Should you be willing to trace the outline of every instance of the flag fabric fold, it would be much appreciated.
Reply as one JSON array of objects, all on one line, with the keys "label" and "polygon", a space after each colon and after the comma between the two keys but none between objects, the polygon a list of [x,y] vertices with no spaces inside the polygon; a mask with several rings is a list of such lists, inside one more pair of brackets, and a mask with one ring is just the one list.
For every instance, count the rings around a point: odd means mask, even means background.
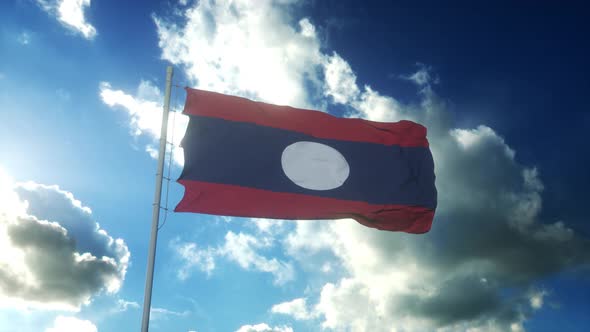
[{"label": "flag fabric fold", "polygon": [[185,194],[174,211],[245,217],[253,217],[283,219],[331,219],[352,218],[366,226],[384,230],[423,234],[431,228],[437,201],[433,160],[426,136],[426,128],[410,121],[383,123],[360,119],[338,118],[322,112],[268,104],[228,95],[188,88],[184,112],[190,119],[182,145],[185,157],[184,169],[178,181],[185,187]]}]

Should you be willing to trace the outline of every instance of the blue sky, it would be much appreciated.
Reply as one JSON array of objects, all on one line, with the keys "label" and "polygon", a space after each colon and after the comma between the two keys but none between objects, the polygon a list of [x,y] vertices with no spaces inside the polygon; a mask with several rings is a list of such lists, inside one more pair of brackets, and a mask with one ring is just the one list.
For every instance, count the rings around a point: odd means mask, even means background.
[{"label": "blue sky", "polygon": [[[412,120],[426,125],[436,166],[439,205],[432,230],[424,235],[380,232],[349,221],[271,221],[171,213],[159,234],[151,326],[154,331],[556,331],[583,331],[590,323],[586,313],[590,311],[590,229],[585,211],[589,161],[585,141],[590,122],[586,97],[589,50],[583,46],[589,29],[581,2],[503,2],[495,4],[427,1],[393,4],[375,1],[169,1],[11,0],[0,5],[0,331],[126,331],[139,329],[156,165],[153,153],[158,137],[166,65],[175,66],[174,83],[260,100],[380,121]],[[187,120],[178,113],[171,118],[174,143],[181,140]],[[170,169],[173,180],[180,174],[183,153],[176,147]],[[181,185],[170,182],[169,207],[173,207],[182,195]],[[181,110],[185,91],[175,87],[172,97],[174,110]]]}]

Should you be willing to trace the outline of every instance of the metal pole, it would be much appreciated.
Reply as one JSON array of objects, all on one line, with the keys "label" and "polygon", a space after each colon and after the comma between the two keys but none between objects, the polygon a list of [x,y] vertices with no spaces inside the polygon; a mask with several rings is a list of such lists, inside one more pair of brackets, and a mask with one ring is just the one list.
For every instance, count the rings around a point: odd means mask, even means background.
[{"label": "metal pole", "polygon": [[173,71],[173,66],[168,66],[167,70],[165,94],[160,140],[159,150],[155,192],[152,215],[151,233],[149,247],[145,287],[143,309],[142,325],[141,332],[148,332],[151,305],[151,301],[155,259],[160,209],[160,205],[164,164],[167,139],[167,129]]}]

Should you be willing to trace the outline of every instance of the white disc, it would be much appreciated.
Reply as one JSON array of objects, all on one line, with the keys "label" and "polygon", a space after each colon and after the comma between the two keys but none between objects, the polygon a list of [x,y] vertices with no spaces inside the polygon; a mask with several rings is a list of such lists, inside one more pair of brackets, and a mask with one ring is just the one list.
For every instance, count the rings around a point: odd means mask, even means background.
[{"label": "white disc", "polygon": [[282,153],[281,162],[283,170],[286,176],[297,185],[307,189],[316,190],[330,190],[340,187],[346,180],[350,173],[349,164],[341,153],[335,149],[327,145],[308,141],[300,141],[287,146]]}]

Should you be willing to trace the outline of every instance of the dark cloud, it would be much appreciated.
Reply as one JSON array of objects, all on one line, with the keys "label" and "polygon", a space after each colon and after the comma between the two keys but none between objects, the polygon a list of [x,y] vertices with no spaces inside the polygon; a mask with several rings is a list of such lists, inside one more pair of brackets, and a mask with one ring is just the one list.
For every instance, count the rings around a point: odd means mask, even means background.
[{"label": "dark cloud", "polygon": [[117,248],[111,243],[112,239],[99,232],[99,225],[92,219],[91,210],[87,207],[82,206],[81,202],[77,201],[72,194],[61,190],[56,186],[46,186],[32,183],[28,183],[16,187],[15,190],[21,200],[28,202],[27,212],[31,215],[41,220],[58,221],[60,225],[66,229],[70,238],[74,241],[77,251],[82,252],[88,252],[98,257],[107,256],[113,257]]},{"label": "dark cloud", "polygon": [[0,222],[10,243],[10,249],[22,253],[22,256],[4,260],[0,266],[0,292],[4,297],[21,301],[34,306],[52,308],[77,309],[95,294],[102,291],[117,292],[124,279],[129,258],[129,252],[124,242],[119,239],[113,239],[92,220],[91,211],[74,198],[71,193],[61,190],[55,186],[47,186],[30,183],[15,186],[14,194],[27,203],[26,212],[12,213],[0,213]]},{"label": "dark cloud", "polygon": [[457,278],[441,283],[438,292],[430,296],[421,297],[417,296],[409,296],[402,301],[406,306],[408,313],[414,315],[420,315],[436,322],[437,325],[442,326],[456,323],[462,321],[470,321],[479,320],[484,316],[497,316],[500,314],[508,321],[513,321],[517,319],[518,313],[513,309],[505,305],[497,292],[497,290],[484,279],[469,277]]},{"label": "dark cloud", "polygon": [[431,232],[419,237],[403,234],[390,234],[382,232],[372,232],[363,240],[370,244],[378,256],[382,271],[387,271],[398,263],[401,269],[412,263],[431,274],[426,277],[418,275],[415,279],[423,281],[428,292],[415,291],[402,296],[391,294],[395,298],[386,300],[393,307],[408,315],[430,319],[436,327],[448,326],[462,330],[470,326],[486,326],[490,322],[501,331],[529,317],[533,312],[530,303],[531,291],[538,281],[557,273],[578,268],[588,268],[590,263],[590,241],[569,229],[563,222],[542,222],[539,217],[542,205],[541,194],[543,187],[535,170],[523,167],[515,161],[514,154],[499,136],[486,126],[470,131],[453,131],[449,134],[431,138],[432,148],[438,158],[437,185],[440,195],[436,221]]},{"label": "dark cloud", "polygon": [[[418,106],[405,106],[368,88],[362,94],[359,101],[352,103],[360,116],[378,120],[392,121],[411,119],[426,125],[435,163],[439,198],[435,221],[430,232],[420,236],[369,230],[353,224],[334,223],[314,226],[319,228],[312,231],[302,222],[297,224],[296,232],[289,235],[286,242],[289,252],[300,259],[309,261],[309,254],[325,249],[332,251],[341,261],[347,276],[337,284],[326,284],[320,294],[319,307],[325,317],[324,326],[340,329],[387,331],[392,328],[408,331],[439,330],[446,331],[463,331],[476,328],[486,331],[524,331],[524,323],[542,304],[546,292],[539,288],[538,282],[555,274],[570,270],[590,268],[590,241],[567,227],[564,222],[540,219],[543,185],[537,170],[518,164],[516,154],[494,130],[485,126],[467,130],[452,128],[446,120],[448,113],[427,82],[421,86],[422,103]],[[363,303],[376,309],[364,310],[357,303]],[[380,318],[380,327],[375,327],[372,321]],[[533,297],[539,298],[538,305],[533,305]],[[350,310],[356,315],[345,314]]]}]

